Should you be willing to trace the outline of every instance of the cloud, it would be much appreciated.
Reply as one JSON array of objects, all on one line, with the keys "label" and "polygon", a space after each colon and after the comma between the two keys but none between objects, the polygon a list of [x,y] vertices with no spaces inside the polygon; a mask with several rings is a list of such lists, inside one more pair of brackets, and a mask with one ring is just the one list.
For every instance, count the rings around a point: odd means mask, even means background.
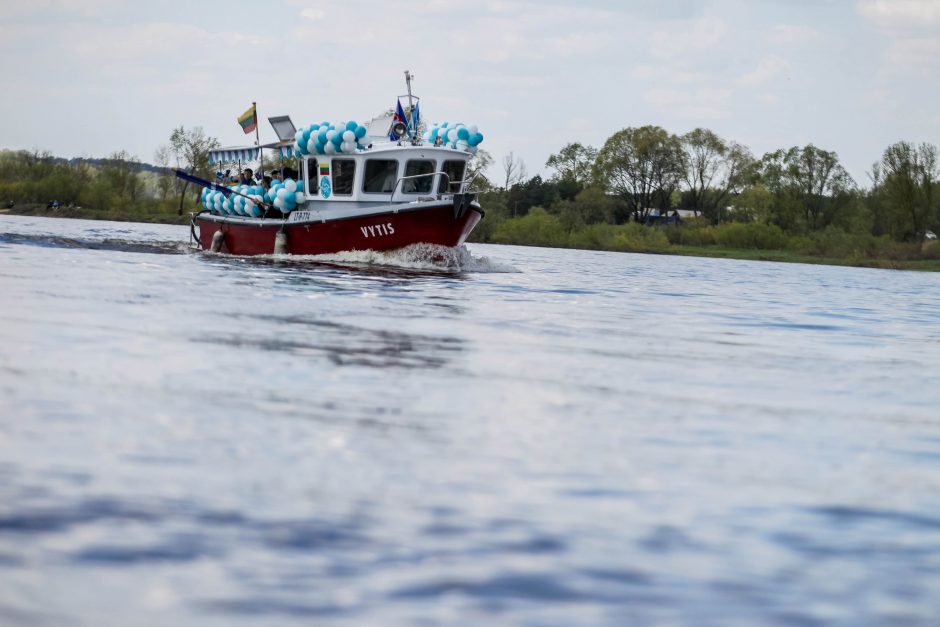
[{"label": "cloud", "polygon": [[752,87],[766,84],[788,75],[791,71],[791,65],[787,60],[779,56],[769,56],[760,60],[755,69],[739,77],[737,82],[741,85]]},{"label": "cloud", "polygon": [[668,88],[653,88],[645,91],[644,97],[647,102],[659,108],[665,109],[680,117],[692,120],[697,124],[703,119],[722,119],[730,116],[730,105],[732,94],[731,89],[700,87],[686,90],[680,90]]},{"label": "cloud", "polygon": [[858,0],[856,7],[857,12],[877,25],[884,27],[928,27],[940,24],[940,3],[935,0]]},{"label": "cloud", "polygon": [[728,25],[721,19],[709,16],[704,16],[694,19],[684,20],[677,24],[672,24],[667,28],[655,30],[650,37],[650,55],[660,58],[687,58],[718,46],[729,31]]},{"label": "cloud", "polygon": [[803,44],[815,41],[820,38],[820,33],[815,29],[807,26],[786,24],[778,24],[772,30],[770,37],[771,43],[778,45],[784,45]]}]

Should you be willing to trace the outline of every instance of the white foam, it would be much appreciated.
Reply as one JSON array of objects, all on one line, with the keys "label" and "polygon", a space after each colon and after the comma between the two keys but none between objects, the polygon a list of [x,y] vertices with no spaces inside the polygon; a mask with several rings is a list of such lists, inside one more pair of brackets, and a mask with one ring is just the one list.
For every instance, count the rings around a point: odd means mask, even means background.
[{"label": "white foam", "polygon": [[495,261],[487,257],[474,257],[466,246],[452,247],[420,243],[390,251],[350,251],[319,255],[301,256],[297,255],[273,256],[265,256],[273,259],[284,260],[308,261],[326,263],[375,266],[387,266],[400,268],[457,273],[463,272],[478,273],[503,273],[520,272],[516,267]]}]

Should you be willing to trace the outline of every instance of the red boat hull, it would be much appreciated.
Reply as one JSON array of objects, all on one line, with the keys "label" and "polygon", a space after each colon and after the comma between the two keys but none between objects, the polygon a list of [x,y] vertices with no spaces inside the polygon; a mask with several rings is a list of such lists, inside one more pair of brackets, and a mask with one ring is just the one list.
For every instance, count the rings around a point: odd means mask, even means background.
[{"label": "red boat hull", "polygon": [[275,220],[227,219],[214,216],[196,215],[193,223],[199,227],[198,238],[202,249],[211,250],[215,233],[221,229],[224,238],[220,252],[236,255],[266,255],[275,253],[275,238],[282,229],[286,232],[286,252],[295,255],[316,255],[355,250],[393,250],[417,243],[426,243],[452,247],[461,245],[482,217],[482,210],[475,203],[457,217],[452,204],[448,203],[422,208],[324,221],[286,222]]}]

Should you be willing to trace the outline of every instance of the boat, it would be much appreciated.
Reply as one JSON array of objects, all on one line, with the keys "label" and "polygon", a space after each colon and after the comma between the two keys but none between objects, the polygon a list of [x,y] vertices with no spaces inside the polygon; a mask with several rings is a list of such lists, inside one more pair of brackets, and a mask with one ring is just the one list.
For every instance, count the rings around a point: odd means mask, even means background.
[{"label": "boat", "polygon": [[191,234],[203,250],[246,256],[279,254],[318,255],[347,251],[387,251],[415,244],[433,244],[452,248],[462,244],[485,214],[469,175],[469,163],[483,137],[475,126],[445,123],[432,125],[420,135],[420,104],[411,92],[411,74],[406,72],[410,115],[406,118],[399,96],[396,114],[375,119],[367,126],[353,121],[312,124],[297,131],[287,117],[269,118],[281,141],[274,144],[221,148],[210,153],[210,161],[221,167],[259,160],[263,148],[273,149],[279,156],[296,160],[295,174],[266,188],[260,185],[227,185],[203,180],[179,170],[176,175],[203,186],[201,211],[192,214]]}]

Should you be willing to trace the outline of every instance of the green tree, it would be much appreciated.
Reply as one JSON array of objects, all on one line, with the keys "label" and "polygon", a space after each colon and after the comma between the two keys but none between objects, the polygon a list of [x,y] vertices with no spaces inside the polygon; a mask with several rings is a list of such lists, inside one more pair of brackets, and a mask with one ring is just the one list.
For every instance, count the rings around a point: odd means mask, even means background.
[{"label": "green tree", "polygon": [[825,151],[810,144],[802,148],[796,147],[765,154],[758,167],[760,181],[774,196],[772,207],[772,220],[785,230],[796,231],[807,229],[815,230],[826,226],[825,217],[834,213],[833,203],[845,204],[851,201],[851,193],[855,187],[854,181],[841,165],[835,152]]},{"label": "green tree", "polygon": [[881,220],[887,222],[894,236],[922,241],[928,225],[937,220],[934,197],[938,176],[938,160],[937,147],[927,143],[917,145],[904,141],[888,146],[880,161],[874,164],[872,176],[876,193],[882,200],[882,209],[890,218]]},{"label": "green tree", "polygon": [[708,129],[698,128],[681,137],[683,164],[683,179],[688,190],[692,210],[703,215],[714,223],[720,222],[720,210],[727,205],[731,197],[741,191],[746,183],[748,172],[755,160],[747,148],[734,142],[727,142]]},{"label": "green tree", "polygon": [[598,153],[593,170],[594,179],[608,191],[617,195],[625,201],[636,221],[645,221],[653,208],[668,209],[673,191],[677,188],[682,174],[682,152],[679,138],[656,126],[646,126],[638,128],[627,128],[617,132],[608,139]]},{"label": "green tree", "polygon": [[592,168],[598,152],[595,148],[577,143],[568,143],[558,153],[550,155],[545,165],[555,171],[552,178],[556,180],[576,183],[583,187],[590,182]]}]

